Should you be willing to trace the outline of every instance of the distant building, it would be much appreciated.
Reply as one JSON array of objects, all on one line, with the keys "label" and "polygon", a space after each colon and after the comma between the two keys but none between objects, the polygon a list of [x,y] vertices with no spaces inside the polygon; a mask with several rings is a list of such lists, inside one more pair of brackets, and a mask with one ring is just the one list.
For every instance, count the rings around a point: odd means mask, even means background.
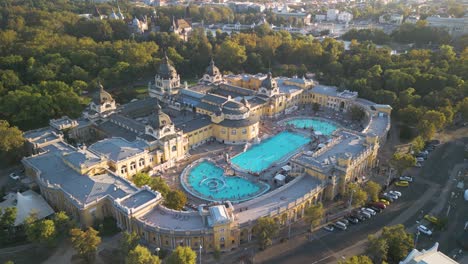
[{"label": "distant building", "polygon": [[353,19],[353,15],[351,13],[344,11],[346,12],[342,12],[338,14],[337,20],[340,22],[344,23],[348,23]]},{"label": "distant building", "polygon": [[460,18],[447,18],[436,16],[432,16],[427,18],[426,19],[426,20],[429,26],[434,27],[446,29],[451,35],[457,37],[463,35],[468,34],[468,18],[467,16]]},{"label": "distant building", "polygon": [[130,25],[133,32],[135,33],[142,34],[147,31],[148,31],[148,23],[146,15],[143,19],[139,20],[139,19],[135,17],[132,21]]},{"label": "distant building", "polygon": [[172,25],[170,29],[170,31],[176,34],[182,39],[185,41],[187,41],[192,30],[192,27],[190,23],[185,19],[175,19],[173,16],[173,20]]},{"label": "distant building", "polygon": [[277,17],[281,17],[286,19],[289,20],[290,18],[296,21],[293,22],[300,22],[305,25],[310,25],[311,19],[311,15],[305,12],[299,11],[291,11],[287,5],[285,5],[281,8],[276,8],[273,12]]},{"label": "distant building", "polygon": [[265,5],[256,3],[248,2],[230,2],[229,1],[228,6],[236,12],[243,13],[252,11],[261,12],[265,11]]},{"label": "distant building", "polygon": [[438,250],[439,243],[436,242],[433,247],[427,250],[418,251],[417,249],[413,249],[404,260],[400,261],[399,264],[454,264],[458,263]]},{"label": "distant building", "polygon": [[418,22],[420,18],[419,15],[410,15],[412,16],[408,16],[405,20],[405,24],[406,23],[414,24]]},{"label": "distant building", "polygon": [[326,14],[316,14],[315,17],[315,21],[319,22],[327,20],[326,19]]},{"label": "distant building", "polygon": [[339,11],[340,10],[334,9],[331,9],[327,10],[327,21],[336,21],[338,17]]},{"label": "distant building", "polygon": [[112,11],[113,12],[109,15],[109,19],[114,20],[124,20],[125,18],[121,11],[119,5],[118,7],[118,12],[116,13],[113,8]]},{"label": "distant building", "polygon": [[399,14],[384,14],[379,17],[379,23],[384,24],[388,24],[401,25],[403,21],[403,15]]}]

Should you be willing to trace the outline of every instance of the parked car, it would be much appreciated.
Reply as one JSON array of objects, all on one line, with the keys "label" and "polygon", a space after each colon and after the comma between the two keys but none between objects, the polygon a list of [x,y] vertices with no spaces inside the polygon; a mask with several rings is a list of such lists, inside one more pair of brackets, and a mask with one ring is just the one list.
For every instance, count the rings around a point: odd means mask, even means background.
[{"label": "parked car", "polygon": [[430,236],[432,235],[432,231],[430,229],[423,225],[419,225],[417,228],[419,231],[425,234]]},{"label": "parked car", "polygon": [[402,187],[407,187],[409,186],[409,182],[407,181],[398,181],[394,184],[397,186]]},{"label": "parked car", "polygon": [[399,180],[403,181],[412,182],[413,182],[413,177],[407,176],[403,176],[399,177]]},{"label": "parked car", "polygon": [[346,230],[347,228],[347,226],[343,223],[339,221],[337,222],[335,222],[334,225],[335,227],[342,230]]},{"label": "parked car", "polygon": [[384,193],[383,195],[384,197],[388,197],[394,200],[396,200],[400,197],[399,196],[389,193]]},{"label": "parked car", "polygon": [[358,224],[359,223],[359,219],[356,217],[352,216],[348,216],[347,219],[350,223],[354,224]]},{"label": "parked car", "polygon": [[385,199],[386,200],[390,203],[395,201],[395,199],[391,196],[388,195],[388,194],[384,194],[380,196],[381,199]]},{"label": "parked car", "polygon": [[330,232],[334,231],[334,226],[332,225],[328,225],[324,227],[325,230]]},{"label": "parked car", "polygon": [[360,214],[363,218],[367,219],[370,219],[372,216],[369,212],[365,211],[361,211],[363,210],[359,211],[359,216]]},{"label": "parked car", "polygon": [[383,210],[384,209],[386,209],[386,205],[383,203],[379,202],[375,202],[370,204],[373,206],[379,208]]},{"label": "parked car", "polygon": [[424,216],[424,220],[425,219],[430,222],[434,224],[437,224],[439,220],[437,217],[427,214]]},{"label": "parked car", "polygon": [[360,210],[367,212],[373,216],[376,215],[376,211],[373,210],[369,208],[365,207],[364,207]]},{"label": "parked car", "polygon": [[422,167],[422,164],[419,162],[418,161],[415,165],[415,167],[420,168]]},{"label": "parked car", "polygon": [[15,180],[19,180],[20,178],[20,176],[15,173],[12,173],[8,176],[12,179]]},{"label": "parked car", "polygon": [[366,221],[364,220],[368,219],[367,217],[363,215],[358,212],[355,213],[351,216],[357,219],[361,222]]},{"label": "parked car", "polygon": [[390,190],[389,193],[392,194],[397,195],[395,196],[401,197],[402,195],[402,193],[398,191]]},{"label": "parked car", "polygon": [[349,221],[346,219],[340,219],[339,222],[341,222],[347,226],[349,225]]},{"label": "parked car", "polygon": [[381,213],[383,209],[381,209],[377,207],[373,206],[368,207],[378,213]]},{"label": "parked car", "polygon": [[382,199],[379,200],[379,201],[387,206],[391,205],[389,204],[391,203],[387,200],[382,198]]},{"label": "parked car", "polygon": [[416,160],[418,162],[424,162],[425,159],[422,157],[417,157]]}]

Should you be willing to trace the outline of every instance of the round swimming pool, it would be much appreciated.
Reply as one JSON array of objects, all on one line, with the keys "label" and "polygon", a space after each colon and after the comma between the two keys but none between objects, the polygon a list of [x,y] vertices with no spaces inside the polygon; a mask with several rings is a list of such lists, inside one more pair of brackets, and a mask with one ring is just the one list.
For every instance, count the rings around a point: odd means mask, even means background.
[{"label": "round swimming pool", "polygon": [[323,120],[311,118],[297,118],[290,120],[284,122],[287,124],[292,125],[297,128],[304,129],[313,128],[315,132],[316,131],[320,132],[324,135],[331,135],[338,127],[338,126],[330,122]]},{"label": "round swimming pool", "polygon": [[269,186],[267,184],[259,182],[260,183],[253,182],[243,178],[235,176],[225,176],[223,169],[208,161],[203,161],[193,167],[187,175],[185,175],[186,179],[182,180],[183,185],[186,191],[199,198],[211,201],[230,201],[235,203],[252,199],[264,193],[269,190]]}]

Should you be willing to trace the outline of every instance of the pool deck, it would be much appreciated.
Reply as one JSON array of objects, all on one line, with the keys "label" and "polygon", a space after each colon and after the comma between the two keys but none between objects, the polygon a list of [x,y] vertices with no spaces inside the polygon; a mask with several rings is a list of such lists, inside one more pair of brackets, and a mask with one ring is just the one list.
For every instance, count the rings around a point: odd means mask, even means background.
[{"label": "pool deck", "polygon": [[290,205],[293,205],[299,198],[302,202],[302,198],[308,193],[314,193],[322,188],[321,181],[308,175],[298,177],[291,182],[273,191],[262,196],[247,202],[238,204],[235,211],[237,218],[237,220],[241,225],[250,221],[253,221],[260,217],[267,216],[275,212],[280,212]]}]

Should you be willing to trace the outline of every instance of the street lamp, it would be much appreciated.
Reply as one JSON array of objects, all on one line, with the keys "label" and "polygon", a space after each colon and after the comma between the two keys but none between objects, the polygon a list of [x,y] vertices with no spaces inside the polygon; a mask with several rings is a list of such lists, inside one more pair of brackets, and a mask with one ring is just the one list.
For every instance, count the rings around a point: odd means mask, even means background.
[{"label": "street lamp", "polygon": [[200,264],[202,263],[202,246],[200,243],[199,250],[199,254]]}]

